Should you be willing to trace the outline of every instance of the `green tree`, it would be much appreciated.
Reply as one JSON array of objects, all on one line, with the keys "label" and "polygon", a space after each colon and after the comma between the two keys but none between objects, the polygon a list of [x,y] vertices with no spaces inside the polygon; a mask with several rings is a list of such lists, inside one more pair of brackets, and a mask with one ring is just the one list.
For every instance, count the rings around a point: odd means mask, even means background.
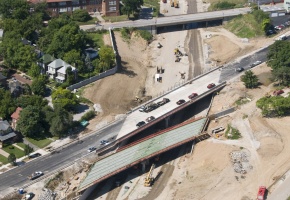
[{"label": "green tree", "polygon": [[271,25],[271,20],[269,19],[263,19],[262,26],[262,28],[265,33],[270,29]]},{"label": "green tree", "polygon": [[56,136],[60,136],[66,134],[68,130],[71,126],[73,122],[73,118],[71,114],[62,108],[60,107],[56,107],[55,110],[55,115],[52,119],[51,117],[50,127],[50,131],[52,135]]},{"label": "green tree", "polygon": [[76,21],[81,22],[85,22],[91,20],[92,18],[86,10],[82,9],[77,9],[79,10],[75,10],[72,15],[73,20]]},{"label": "green tree", "polygon": [[135,14],[140,12],[141,7],[144,3],[143,0],[123,0],[123,5],[122,9],[123,13],[127,14],[127,15],[129,19],[130,14]]},{"label": "green tree", "polygon": [[34,78],[38,77],[40,74],[40,68],[36,63],[32,63],[31,67],[28,73],[30,73],[28,74]]},{"label": "green tree", "polygon": [[115,63],[115,56],[114,52],[112,48],[108,46],[104,46],[103,48],[102,46],[99,52],[99,57],[98,68],[103,68],[104,70],[102,71],[104,71],[111,68]]},{"label": "green tree", "polygon": [[20,117],[17,123],[17,125],[16,130],[22,133],[25,137],[37,138],[42,134],[44,130],[42,125],[43,115],[41,111],[38,107],[29,105],[20,112]]},{"label": "green tree", "polygon": [[48,47],[47,52],[51,54],[52,55],[53,54],[57,57],[62,57],[68,52],[74,49],[79,52],[86,47],[87,41],[89,38],[84,31],[80,30],[79,26],[78,25],[74,23],[70,23],[70,24],[65,25],[59,29],[59,30],[54,33],[52,40]]},{"label": "green tree", "polygon": [[10,153],[8,157],[8,162],[12,164],[14,167],[16,164],[16,158],[15,154],[11,153]]},{"label": "green tree", "polygon": [[76,106],[78,103],[78,101],[74,93],[73,93],[69,90],[60,88],[56,90],[52,93],[52,102],[55,108],[56,106],[59,107],[64,108],[66,110],[73,110],[74,106]]},{"label": "green tree", "polygon": [[247,87],[245,88],[254,88],[258,86],[259,82],[258,77],[250,70],[248,71],[246,71],[244,75],[241,76],[241,81],[243,81],[245,86]]},{"label": "green tree", "polygon": [[11,93],[8,91],[1,88],[0,89],[0,117],[4,118],[5,119],[9,118],[11,114],[15,111],[16,108],[14,99],[11,97]]},{"label": "green tree", "polygon": [[263,117],[264,116],[268,116],[266,117],[275,116],[284,116],[287,114],[289,114],[290,104],[290,98],[288,97],[277,96],[274,96],[270,97],[264,97],[260,99],[256,102],[256,106],[262,110]]},{"label": "green tree", "polygon": [[31,88],[32,92],[36,95],[44,96],[45,95],[46,85],[46,79],[44,77],[40,77],[35,79],[34,79],[32,83]]},{"label": "green tree", "polygon": [[14,1],[8,0],[1,0],[0,3],[0,13],[4,19],[8,18],[21,19],[25,19],[29,14],[29,6],[27,1],[19,0],[12,0]]},{"label": "green tree", "polygon": [[16,99],[16,106],[23,108],[25,108],[29,106],[37,107],[39,110],[44,107],[48,105],[48,101],[42,97],[37,95],[23,95]]},{"label": "green tree", "polygon": [[67,79],[66,77],[66,82],[68,85],[72,85],[75,81],[75,76],[74,72],[73,72],[71,67],[69,67],[66,69],[66,73]]},{"label": "green tree", "polygon": [[34,151],[33,148],[28,145],[25,145],[24,150],[25,155],[28,155]]},{"label": "green tree", "polygon": [[79,72],[83,72],[84,70],[84,64],[81,57],[80,51],[78,51],[75,49],[72,50],[64,54],[63,60],[70,64],[74,66],[78,69]]}]

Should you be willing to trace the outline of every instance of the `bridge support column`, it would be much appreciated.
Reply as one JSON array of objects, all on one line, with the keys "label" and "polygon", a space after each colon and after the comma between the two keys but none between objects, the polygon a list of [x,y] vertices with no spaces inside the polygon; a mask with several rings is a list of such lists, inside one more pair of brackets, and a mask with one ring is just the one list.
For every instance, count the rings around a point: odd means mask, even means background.
[{"label": "bridge support column", "polygon": [[170,117],[166,117],[168,118],[165,118],[165,128],[168,128],[170,119]]},{"label": "bridge support column", "polygon": [[156,35],[157,33],[157,28],[154,24],[154,26],[151,26],[151,33],[152,35]]},{"label": "bridge support column", "polygon": [[148,160],[144,160],[146,161],[141,162],[142,168],[142,172],[145,172],[146,168],[146,164],[148,164]]}]

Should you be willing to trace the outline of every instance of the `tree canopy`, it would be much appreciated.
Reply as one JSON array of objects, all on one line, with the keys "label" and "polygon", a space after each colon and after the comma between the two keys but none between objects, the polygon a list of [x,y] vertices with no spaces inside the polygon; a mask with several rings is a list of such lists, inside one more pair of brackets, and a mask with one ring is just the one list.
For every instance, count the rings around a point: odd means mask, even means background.
[{"label": "tree canopy", "polygon": [[11,95],[10,91],[5,90],[1,88],[0,89],[0,117],[5,118],[3,119],[8,119],[13,112],[15,111],[16,107],[14,101],[14,100],[11,96]]},{"label": "tree canopy", "polygon": [[256,102],[256,106],[262,110],[263,117],[264,116],[268,116],[266,117],[274,116],[272,117],[279,116],[285,116],[285,115],[290,113],[290,97],[274,96],[270,96],[272,97],[264,97],[260,99]]},{"label": "tree canopy", "polygon": [[69,90],[60,88],[56,90],[52,93],[52,102],[55,108],[56,107],[60,107],[65,109],[66,110],[72,110],[74,106],[78,104],[78,101],[74,93],[73,93]]},{"label": "tree canopy", "polygon": [[44,96],[45,95],[46,85],[46,78],[42,76],[39,77],[33,80],[31,87],[32,92],[36,95]]},{"label": "tree canopy", "polygon": [[144,3],[143,0],[123,0],[122,2],[123,4],[122,11],[125,15],[126,13],[129,19],[130,14],[135,14],[140,12],[141,7]]},{"label": "tree canopy", "polygon": [[43,134],[44,129],[43,128],[42,121],[44,117],[43,116],[41,111],[38,107],[29,105],[20,112],[20,116],[18,122],[17,120],[17,125],[16,130],[21,132],[24,136],[29,137],[36,138]]},{"label": "tree canopy", "polygon": [[78,9],[78,10],[73,11],[72,16],[72,18],[74,21],[83,22],[89,21],[91,18],[92,20],[92,18],[86,10],[82,9]]},{"label": "tree canopy", "polygon": [[284,85],[290,85],[290,43],[286,41],[277,41],[269,47],[268,55],[267,56],[268,60],[267,63],[272,69],[273,74],[277,80],[278,80]]},{"label": "tree canopy", "polygon": [[241,80],[243,81],[245,86],[247,87],[245,88],[254,88],[258,86],[259,82],[258,77],[250,70],[248,71],[246,71],[244,75],[241,76]]}]

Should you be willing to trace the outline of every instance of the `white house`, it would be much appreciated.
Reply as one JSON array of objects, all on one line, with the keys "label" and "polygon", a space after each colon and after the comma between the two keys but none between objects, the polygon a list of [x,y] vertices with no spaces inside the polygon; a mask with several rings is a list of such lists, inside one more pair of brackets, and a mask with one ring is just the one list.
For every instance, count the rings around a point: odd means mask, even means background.
[{"label": "white house", "polygon": [[60,59],[56,59],[48,65],[47,76],[48,74],[50,78],[54,79],[58,82],[62,83],[65,82],[66,78],[66,71],[68,67],[71,67],[72,71],[75,75],[75,79],[76,77],[76,68],[70,65],[64,61]]}]

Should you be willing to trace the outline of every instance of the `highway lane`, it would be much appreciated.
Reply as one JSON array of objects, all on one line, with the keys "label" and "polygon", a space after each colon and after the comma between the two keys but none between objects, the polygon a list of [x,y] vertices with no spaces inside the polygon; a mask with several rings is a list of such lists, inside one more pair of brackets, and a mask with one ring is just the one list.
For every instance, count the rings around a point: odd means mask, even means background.
[{"label": "highway lane", "polygon": [[121,120],[99,132],[98,133],[98,137],[94,134],[82,139],[81,138],[82,143],[75,143],[66,147],[62,149],[58,149],[59,153],[49,154],[33,160],[29,162],[22,166],[17,167],[11,170],[4,173],[0,174],[0,197],[6,193],[8,188],[17,188],[21,187],[26,184],[32,182],[26,178],[30,175],[36,171],[42,171],[46,174],[75,161],[75,160],[80,158],[88,154],[87,150],[89,147],[94,146],[98,148],[100,147],[99,140],[107,139],[117,135],[121,127],[124,120]]}]

